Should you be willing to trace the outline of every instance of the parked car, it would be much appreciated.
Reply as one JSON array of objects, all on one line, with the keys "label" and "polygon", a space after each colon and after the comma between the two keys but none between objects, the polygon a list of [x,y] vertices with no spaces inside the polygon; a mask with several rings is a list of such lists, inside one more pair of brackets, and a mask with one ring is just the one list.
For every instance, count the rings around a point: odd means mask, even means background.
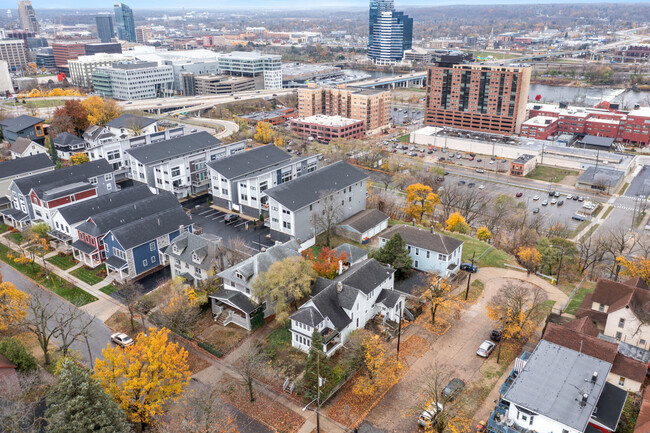
[{"label": "parked car", "polygon": [[574,197],[570,194],[567,195],[567,200],[570,200]]},{"label": "parked car", "polygon": [[481,184],[481,185],[478,186],[478,189],[482,190],[486,187],[485,186]]},{"label": "parked car", "polygon": [[471,181],[468,185],[469,188],[473,188],[475,185],[476,184],[472,182]]},{"label": "parked car", "polygon": [[472,265],[471,263],[463,263],[460,265],[460,269],[466,271],[470,273],[476,273],[478,269],[476,265]]},{"label": "parked car", "polygon": [[516,195],[517,199],[518,198],[523,196],[523,193],[521,192],[517,192]]},{"label": "parked car", "polygon": [[540,199],[539,195],[535,195],[533,198],[534,201],[536,201]]},{"label": "parked car", "polygon": [[488,340],[485,340],[479,347],[477,351],[477,355],[482,356],[480,357],[488,358],[490,354],[493,350],[495,347],[495,343],[492,342]]},{"label": "parked car", "polygon": [[489,164],[493,164],[496,162],[494,160],[490,160],[489,163]]},{"label": "parked car", "polygon": [[466,183],[466,181],[462,180],[458,182],[458,185],[465,185]]},{"label": "parked car", "polygon": [[549,197],[553,197],[555,193],[555,191],[549,191]]},{"label": "parked car", "polygon": [[475,160],[479,163],[483,161],[481,160],[483,159],[479,158]]},{"label": "parked car", "polygon": [[584,197],[580,196],[578,199],[579,202],[583,202],[584,201]]},{"label": "parked car", "polygon": [[557,203],[557,198],[556,200],[555,198],[551,200],[550,204],[553,205]]},{"label": "parked car", "polygon": [[540,212],[540,208],[538,207],[537,207],[533,209],[533,214],[536,214]]},{"label": "parked car", "polygon": [[461,157],[463,156],[459,153],[460,154],[457,154],[456,158],[459,159],[463,158]]},{"label": "parked car", "polygon": [[121,347],[126,347],[130,346],[134,344],[134,340],[126,334],[122,333],[114,333],[116,334],[112,334],[110,338],[112,342]]},{"label": "parked car", "polygon": [[559,192],[555,192],[554,195],[555,198],[560,197],[560,193]]},{"label": "parked car", "polygon": [[446,179],[444,177],[438,176],[437,178],[436,176],[436,181],[438,182],[442,182]]},{"label": "parked car", "polygon": [[485,420],[481,420],[476,426],[476,433],[482,433],[486,430],[487,426],[487,422]]},{"label": "parked car", "polygon": [[498,342],[501,340],[502,336],[502,331],[498,330],[499,329],[495,329],[491,331],[490,335],[490,339],[496,342]]},{"label": "parked car", "polygon": [[472,157],[468,158],[469,161],[473,161],[474,159],[474,157]]},{"label": "parked car", "polygon": [[441,397],[442,395],[444,401],[450,401],[454,399],[460,391],[461,392],[466,386],[465,382],[458,378],[453,378],[448,384],[441,392]]},{"label": "parked car", "polygon": [[564,201],[563,200],[559,200],[557,204],[558,206],[562,206],[564,203]]},{"label": "parked car", "polygon": [[576,201],[580,199],[579,198],[577,195],[574,195],[572,198],[572,200]]},{"label": "parked car", "polygon": [[546,200],[545,200],[541,202],[542,206],[546,206],[548,205],[548,201]]},{"label": "parked car", "polygon": [[582,215],[578,214],[574,214],[572,217],[573,220],[580,221],[585,221],[586,219],[586,217]]},{"label": "parked car", "polygon": [[417,153],[412,151],[408,153],[408,156],[414,157],[412,156],[417,156]]},{"label": "parked car", "polygon": [[236,214],[226,214],[224,218],[224,221],[227,223],[231,223],[239,220],[240,218],[240,216]]},{"label": "parked car", "polygon": [[484,173],[486,172],[482,169],[477,168],[475,171],[478,173]]},{"label": "parked car", "polygon": [[427,430],[431,428],[436,419],[438,413],[439,413],[443,410],[443,406],[438,402],[435,406],[432,402],[432,404],[428,405],[426,409],[422,412],[418,419],[418,426]]}]

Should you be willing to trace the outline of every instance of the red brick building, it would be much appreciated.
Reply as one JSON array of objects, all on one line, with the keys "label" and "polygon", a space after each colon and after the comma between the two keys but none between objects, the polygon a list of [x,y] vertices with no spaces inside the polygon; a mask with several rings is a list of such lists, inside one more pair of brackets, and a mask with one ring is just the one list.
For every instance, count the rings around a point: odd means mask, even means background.
[{"label": "red brick building", "polygon": [[53,50],[55,64],[57,68],[68,68],[68,60],[75,60],[80,56],[86,55],[86,44],[93,43],[99,43],[99,40],[87,40],[81,41],[78,40],[74,41],[61,41],[53,42],[51,46]]},{"label": "red brick building", "polygon": [[271,123],[272,125],[276,125],[284,123],[293,118],[297,117],[297,112],[292,108],[288,107],[269,111],[263,111],[237,116],[234,118],[243,120],[249,125],[254,126],[261,121]]},{"label": "red brick building", "polygon": [[448,126],[462,129],[504,134],[520,133],[520,128],[526,116],[526,106],[531,73],[531,67],[517,67],[458,64],[449,67],[430,67],[427,76],[427,96],[425,112],[425,124],[435,126]]},{"label": "red brick building", "polygon": [[363,138],[365,134],[364,121],[360,120],[350,119],[338,116],[315,115],[310,117],[291,119],[291,129],[299,135],[303,137],[312,137],[316,139],[329,141],[336,138],[351,139]]},{"label": "red brick building", "polygon": [[542,140],[546,140],[558,134],[558,119],[554,117],[542,116],[536,116],[524,122],[521,127],[521,131],[520,135],[523,137],[533,138]]}]

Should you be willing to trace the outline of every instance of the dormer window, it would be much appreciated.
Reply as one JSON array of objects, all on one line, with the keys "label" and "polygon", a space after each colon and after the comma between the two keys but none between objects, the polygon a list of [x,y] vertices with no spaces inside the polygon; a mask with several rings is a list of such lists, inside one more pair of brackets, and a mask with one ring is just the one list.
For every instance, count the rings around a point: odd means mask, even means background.
[{"label": "dormer window", "polygon": [[175,254],[179,254],[180,252],[178,246],[175,244],[173,244],[173,248],[172,246],[173,251]]},{"label": "dormer window", "polygon": [[201,259],[196,252],[193,252],[192,255],[192,260],[197,263],[201,263],[202,260]]},{"label": "dormer window", "polygon": [[245,280],[245,277],[238,271],[235,272],[235,277],[236,277],[241,280]]}]

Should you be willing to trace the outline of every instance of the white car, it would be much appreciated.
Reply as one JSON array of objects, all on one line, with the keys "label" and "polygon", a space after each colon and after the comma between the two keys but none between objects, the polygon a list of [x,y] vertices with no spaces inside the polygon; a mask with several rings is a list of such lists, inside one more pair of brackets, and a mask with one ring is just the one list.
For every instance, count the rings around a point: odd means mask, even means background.
[{"label": "white car", "polygon": [[495,347],[495,343],[494,343],[489,340],[485,340],[479,347],[476,353],[480,356],[486,358],[488,358],[490,354],[493,350]]},{"label": "white car", "polygon": [[482,190],[486,187],[485,186],[481,184],[481,185],[478,186],[479,191],[480,190]]},{"label": "white car", "polygon": [[123,333],[116,333],[111,335],[111,341],[119,346],[124,347],[130,346],[134,344],[134,340],[130,337],[127,335]]},{"label": "white car", "polygon": [[534,201],[536,201],[540,199],[539,195],[535,195],[533,198]]},{"label": "white car", "polygon": [[427,429],[431,428],[432,424],[436,417],[438,413],[442,412],[443,406],[439,402],[435,407],[432,403],[422,412],[418,419],[418,426]]},{"label": "white car", "polygon": [[567,195],[567,200],[570,200],[574,197],[570,194]]},{"label": "white car", "polygon": [[493,164],[496,162],[494,160],[490,160],[489,163],[489,164]]},{"label": "white car", "polygon": [[552,205],[557,203],[557,200],[556,199],[552,199],[550,202],[551,206]]}]

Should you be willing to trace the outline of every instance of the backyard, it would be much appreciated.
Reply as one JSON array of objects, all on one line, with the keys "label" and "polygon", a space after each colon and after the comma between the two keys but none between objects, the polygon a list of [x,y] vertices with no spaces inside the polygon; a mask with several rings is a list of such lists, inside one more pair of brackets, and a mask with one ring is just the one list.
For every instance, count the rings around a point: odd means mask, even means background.
[{"label": "backyard", "polygon": [[593,293],[595,286],[595,282],[589,282],[585,281],[580,289],[576,293],[567,306],[564,312],[570,314],[575,315],[580,305],[588,293]]},{"label": "backyard", "polygon": [[58,255],[45,259],[49,262],[61,269],[66,270],[73,267],[78,263],[71,254],[67,254],[59,253]]},{"label": "backyard", "polygon": [[84,266],[70,272],[70,274],[78,278],[82,281],[92,286],[99,283],[104,279],[106,275],[106,271],[102,268],[98,268],[94,269]]}]

